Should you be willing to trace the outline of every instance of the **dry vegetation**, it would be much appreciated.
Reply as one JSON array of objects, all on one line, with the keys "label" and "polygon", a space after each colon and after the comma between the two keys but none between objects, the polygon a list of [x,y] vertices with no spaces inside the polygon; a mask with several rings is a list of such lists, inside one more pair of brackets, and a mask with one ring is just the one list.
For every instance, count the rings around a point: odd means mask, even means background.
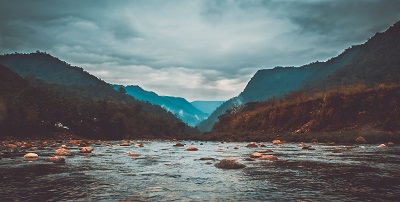
[{"label": "dry vegetation", "polygon": [[249,103],[244,106],[231,109],[223,115],[219,117],[219,122],[216,123],[211,134],[206,134],[204,138],[212,139],[264,141],[273,139],[280,136],[289,141],[310,141],[315,138],[324,142],[353,142],[358,135],[363,135],[368,137],[369,141],[380,141],[380,139],[391,140],[399,138],[400,124],[400,85],[396,84],[381,84],[374,87],[368,87],[364,85],[358,85],[332,89],[325,92],[310,93],[298,92],[292,92],[280,100],[276,99],[271,99],[265,102],[257,102]]}]

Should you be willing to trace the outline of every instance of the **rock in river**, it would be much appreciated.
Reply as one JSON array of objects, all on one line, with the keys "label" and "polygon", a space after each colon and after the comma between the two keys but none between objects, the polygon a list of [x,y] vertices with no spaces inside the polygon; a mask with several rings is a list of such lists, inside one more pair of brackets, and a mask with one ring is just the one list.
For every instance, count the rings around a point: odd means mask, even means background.
[{"label": "rock in river", "polygon": [[210,157],[203,157],[198,160],[216,160],[214,158]]},{"label": "rock in river", "polygon": [[231,159],[224,159],[219,162],[215,164],[215,167],[223,169],[240,169],[246,167],[245,165],[239,163],[235,160]]},{"label": "rock in river", "polygon": [[259,157],[261,158],[257,158],[260,160],[268,160],[273,161],[278,159],[276,156],[272,155],[267,155],[263,156]]},{"label": "rock in river", "polygon": [[262,153],[256,152],[254,153],[252,153],[250,157],[253,158],[258,158],[262,156]]},{"label": "rock in river", "polygon": [[55,156],[53,157],[49,157],[44,160],[48,162],[59,163],[65,163],[65,158],[59,156]]},{"label": "rock in river", "polygon": [[245,147],[252,148],[257,148],[258,147],[256,143],[253,142],[249,144]]},{"label": "rock in river", "polygon": [[93,148],[89,147],[83,147],[81,148],[80,149],[80,153],[91,153],[93,150]]},{"label": "rock in river", "polygon": [[139,143],[134,145],[137,147],[143,147],[145,146],[141,143]]},{"label": "rock in river", "polygon": [[185,150],[190,151],[196,151],[199,149],[194,146],[190,146]]},{"label": "rock in river", "polygon": [[128,142],[124,142],[119,145],[121,146],[130,146],[130,143]]},{"label": "rock in river", "polygon": [[60,156],[70,156],[72,155],[70,151],[66,149],[62,148],[58,149],[57,149],[54,154]]},{"label": "rock in river", "polygon": [[356,138],[356,143],[364,144],[368,142],[367,141],[364,137],[360,136]]},{"label": "rock in river", "polygon": [[338,148],[336,148],[332,150],[332,153],[342,153],[342,150]]},{"label": "rock in river", "polygon": [[24,155],[24,158],[27,159],[37,159],[39,156],[35,153],[28,153]]},{"label": "rock in river", "polygon": [[174,145],[172,146],[177,147],[183,147],[185,145],[179,142]]},{"label": "rock in river", "polygon": [[128,156],[137,157],[141,156],[142,155],[130,152],[126,152]]}]

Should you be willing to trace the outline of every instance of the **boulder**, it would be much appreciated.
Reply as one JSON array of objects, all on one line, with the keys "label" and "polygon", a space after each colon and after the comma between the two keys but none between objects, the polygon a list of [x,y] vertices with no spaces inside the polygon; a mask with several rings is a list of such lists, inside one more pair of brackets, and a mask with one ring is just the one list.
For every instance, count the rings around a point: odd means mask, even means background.
[{"label": "boulder", "polygon": [[215,167],[223,169],[238,169],[245,168],[246,166],[237,162],[236,160],[230,159],[224,159],[219,162],[215,164]]},{"label": "boulder", "polygon": [[249,156],[252,158],[258,158],[262,156],[262,154],[257,152],[253,153]]},{"label": "boulder", "polygon": [[239,149],[239,148],[235,146],[234,149]]},{"label": "boulder", "polygon": [[58,156],[72,156],[71,152],[69,150],[62,148],[55,150],[54,154]]},{"label": "boulder", "polygon": [[258,143],[260,144],[257,146],[262,147],[266,147],[266,145],[262,143]]},{"label": "boulder", "polygon": [[253,142],[249,144],[248,143],[246,147],[251,148],[257,148],[258,147],[256,143]]},{"label": "boulder", "polygon": [[194,146],[190,146],[185,150],[190,151],[196,151],[199,149]]},{"label": "boulder", "polygon": [[130,143],[128,142],[124,142],[119,145],[121,146],[130,146]]},{"label": "boulder", "polygon": [[311,143],[318,143],[318,140],[315,138],[311,140]]},{"label": "boulder", "polygon": [[15,144],[7,144],[6,147],[10,149],[16,149],[19,147]]},{"label": "boulder", "polygon": [[360,136],[356,138],[356,143],[363,144],[367,143],[367,141],[364,137]]},{"label": "boulder", "polygon": [[317,150],[315,148],[310,146],[311,147],[306,148],[309,150]]},{"label": "boulder", "polygon": [[19,149],[25,150],[31,148],[33,145],[30,143],[25,143],[19,147],[21,148]]},{"label": "boulder", "polygon": [[56,156],[52,157],[49,157],[44,160],[48,162],[59,163],[65,163],[65,158],[64,158],[60,156]]},{"label": "boulder", "polygon": [[394,146],[394,143],[393,142],[389,142],[388,141],[387,146],[390,147]]},{"label": "boulder", "polygon": [[255,159],[253,158],[246,158],[243,160],[248,161],[255,161]]},{"label": "boulder", "polygon": [[93,149],[92,147],[83,147],[81,148],[80,149],[80,153],[90,153],[94,150]]},{"label": "boulder", "polygon": [[278,159],[276,156],[272,155],[267,155],[263,156],[259,157],[261,158],[257,158],[260,160],[268,160],[273,161]]},{"label": "boulder", "polygon": [[27,159],[37,159],[39,156],[35,153],[28,153],[24,155],[24,158]]},{"label": "boulder", "polygon": [[387,146],[384,144],[380,144],[378,147],[382,148]]},{"label": "boulder", "polygon": [[61,145],[61,148],[67,149],[68,148],[67,145]]},{"label": "boulder", "polygon": [[179,142],[174,145],[172,146],[177,147],[181,147],[185,146],[185,145]]},{"label": "boulder", "polygon": [[135,144],[136,147],[144,147],[144,145],[140,143],[141,144]]},{"label": "boulder", "polygon": [[307,146],[303,146],[302,149],[307,149],[312,146],[305,145]]},{"label": "boulder", "polygon": [[274,140],[273,139],[272,144],[282,144],[281,140]]},{"label": "boulder", "polygon": [[212,162],[205,162],[206,165],[214,164]]}]

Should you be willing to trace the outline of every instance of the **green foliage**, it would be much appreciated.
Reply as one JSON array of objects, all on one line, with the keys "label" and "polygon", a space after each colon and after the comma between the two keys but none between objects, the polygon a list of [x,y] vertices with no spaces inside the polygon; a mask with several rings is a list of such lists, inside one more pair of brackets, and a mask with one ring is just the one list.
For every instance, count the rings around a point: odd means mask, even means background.
[{"label": "green foliage", "polygon": [[[0,112],[1,116],[0,123],[0,137],[11,136],[41,136],[50,137],[56,132],[72,133],[86,138],[105,139],[140,138],[167,138],[184,136],[182,129],[185,125],[171,114],[158,107],[140,102],[128,96],[122,95],[111,89],[110,93],[102,91],[103,87],[75,88],[58,85],[51,85],[38,81],[31,81],[31,84],[6,68],[0,65]],[[79,96],[90,90],[94,90],[100,94],[104,92],[106,97],[114,98],[114,100],[108,99],[100,99],[101,95],[95,99]],[[54,126],[58,123],[62,123],[64,127]]]}]

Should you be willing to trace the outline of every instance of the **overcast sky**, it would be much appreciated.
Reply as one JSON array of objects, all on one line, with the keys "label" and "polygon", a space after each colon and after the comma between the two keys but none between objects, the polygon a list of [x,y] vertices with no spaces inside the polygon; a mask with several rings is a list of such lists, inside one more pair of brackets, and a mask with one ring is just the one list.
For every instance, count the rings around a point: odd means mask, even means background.
[{"label": "overcast sky", "polygon": [[400,19],[400,0],[274,0],[158,0],[106,0],[0,0],[0,53],[44,51],[73,65],[82,67],[90,73],[110,83],[128,85],[137,85],[162,95],[180,96],[191,100],[225,100],[238,95],[258,69],[272,68],[276,66],[300,66],[317,60],[324,61],[339,54],[349,46],[362,43],[377,32],[383,31]]}]

